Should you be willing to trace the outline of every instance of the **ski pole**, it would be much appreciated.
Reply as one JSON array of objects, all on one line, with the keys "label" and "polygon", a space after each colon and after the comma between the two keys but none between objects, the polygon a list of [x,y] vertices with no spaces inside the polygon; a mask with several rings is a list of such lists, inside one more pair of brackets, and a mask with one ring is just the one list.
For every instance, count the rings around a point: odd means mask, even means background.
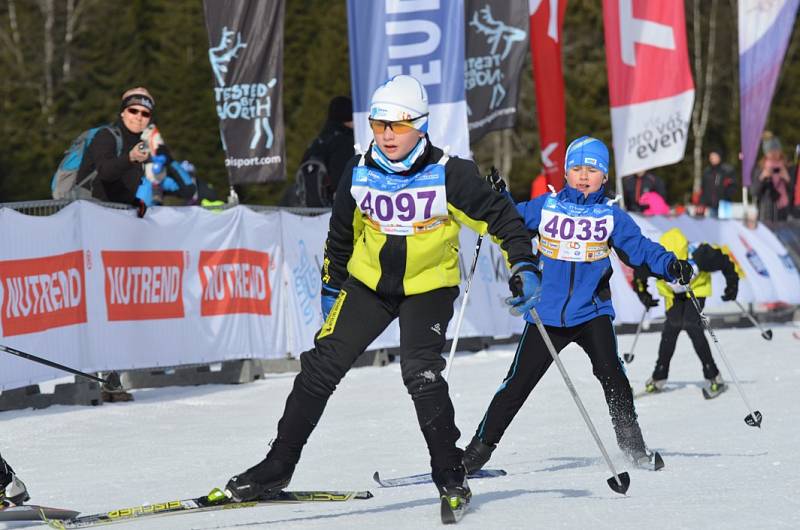
[{"label": "ski pole", "polygon": [[764,329],[761,325],[752,315],[738,300],[734,300],[734,301],[741,311],[751,322],[755,326],[760,330],[762,337],[766,340],[772,340],[773,334],[771,329]]},{"label": "ski pole", "polygon": [[64,371],[92,380],[102,383],[110,387],[114,386],[108,380],[85,373],[40,357],[17,350],[13,348],[2,345],[0,345],[0,350],[13,355],[54,368]]},{"label": "ski pole", "polygon": [[749,413],[744,420],[749,426],[761,427],[762,415],[759,410],[754,410],[750,405],[734,371],[722,349],[706,315],[704,314],[692,288],[686,284],[686,289],[699,316],[702,324],[710,335],[718,353],[723,361]]},{"label": "ski pole", "polygon": [[477,240],[474,257],[471,266],[468,276],[464,297],[459,312],[447,364],[444,375],[444,379],[448,380],[449,373],[453,363],[455,353],[459,338],[461,326],[470,291],[471,285],[479,255],[484,235],[480,234]]},{"label": "ski pole", "polygon": [[635,357],[634,352],[638,339],[643,327],[643,323],[647,314],[649,310],[649,307],[645,307],[644,311],[640,320],[638,324],[633,343],[630,349],[630,353],[624,353],[623,358],[626,364],[632,363]]},{"label": "ski pole", "polygon": [[551,340],[535,308],[532,308],[529,312],[535,323],[539,331],[571,394],[583,418],[613,475],[607,482],[610,488],[617,493],[625,494],[630,484],[630,478],[627,472],[617,473],[617,472],[580,398],[562,362],[559,357]]}]

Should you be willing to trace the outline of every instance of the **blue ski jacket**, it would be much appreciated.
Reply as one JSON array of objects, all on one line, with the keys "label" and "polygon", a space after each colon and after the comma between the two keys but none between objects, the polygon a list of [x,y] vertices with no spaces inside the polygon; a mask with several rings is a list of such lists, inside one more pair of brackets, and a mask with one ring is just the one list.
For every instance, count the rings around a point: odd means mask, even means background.
[{"label": "blue ski jacket", "polygon": [[[516,205],[529,230],[539,237],[539,268],[542,274],[542,298],[535,306],[543,323],[550,326],[569,327],[580,324],[602,315],[615,316],[609,284],[613,271],[608,257],[613,247],[623,261],[634,267],[646,264],[655,275],[674,282],[674,278],[667,272],[668,264],[675,260],[675,256],[660,245],[643,236],[639,228],[629,215],[605,197],[603,188],[585,197],[583,193],[566,185],[560,192],[546,194]],[[526,313],[525,319],[533,324],[531,316]]]}]

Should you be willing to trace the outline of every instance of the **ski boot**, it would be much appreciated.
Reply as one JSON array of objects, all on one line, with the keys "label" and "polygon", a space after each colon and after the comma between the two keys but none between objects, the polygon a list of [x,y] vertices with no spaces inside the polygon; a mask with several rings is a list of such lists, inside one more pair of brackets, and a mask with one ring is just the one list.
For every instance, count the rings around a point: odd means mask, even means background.
[{"label": "ski boot", "polygon": [[667,380],[665,379],[656,380],[651,377],[646,381],[645,386],[645,393],[651,394],[660,392],[664,389]]},{"label": "ski boot", "polygon": [[272,450],[266,458],[246,471],[231,478],[226,486],[226,492],[235,502],[242,502],[260,499],[268,499],[277,495],[290,483],[296,464],[292,462],[282,460],[271,456]]},{"label": "ski boot", "polygon": [[464,450],[463,461],[467,474],[471,474],[481,469],[489,460],[493,451],[496,447],[496,444],[487,444],[482,441],[475,435]]},{"label": "ski boot", "polygon": [[638,468],[657,471],[664,467],[664,462],[660,454],[655,451],[649,451],[644,448],[637,448],[635,449],[627,450],[626,454],[633,464]]},{"label": "ski boot", "polygon": [[5,477],[0,477],[0,509],[11,506],[19,506],[30,499],[26,486],[19,478],[12,474]]},{"label": "ski boot", "polygon": [[718,375],[712,379],[707,379],[707,384],[702,390],[703,394],[706,399],[712,399],[717,397],[723,392],[727,390],[727,384],[722,380],[721,375]]},{"label": "ski boot", "polygon": [[441,504],[441,517],[443,524],[452,524],[458,522],[466,512],[471,498],[471,491],[468,484],[466,474],[466,469],[461,465],[455,468],[434,468],[432,472],[432,478],[439,492]]}]

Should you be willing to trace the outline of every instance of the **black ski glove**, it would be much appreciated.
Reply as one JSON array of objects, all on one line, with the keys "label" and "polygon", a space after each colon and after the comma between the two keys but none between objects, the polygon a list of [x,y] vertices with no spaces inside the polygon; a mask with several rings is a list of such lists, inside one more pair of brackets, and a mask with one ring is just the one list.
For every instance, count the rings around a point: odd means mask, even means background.
[{"label": "black ski glove", "polygon": [[721,297],[722,301],[732,301],[736,300],[738,293],[738,281],[734,282],[729,282],[726,286],[724,293]]},{"label": "black ski glove", "polygon": [[687,260],[674,260],[667,266],[667,272],[677,281],[682,285],[687,285],[691,282],[694,272],[692,265]]},{"label": "black ski glove", "polygon": [[493,190],[502,193],[506,193],[507,187],[505,182],[500,175],[498,170],[493,165],[489,174],[485,176],[486,181],[491,186]]},{"label": "black ski glove", "polygon": [[645,289],[644,291],[637,291],[637,294],[641,303],[648,309],[658,306],[659,302],[650,294],[650,292]]}]

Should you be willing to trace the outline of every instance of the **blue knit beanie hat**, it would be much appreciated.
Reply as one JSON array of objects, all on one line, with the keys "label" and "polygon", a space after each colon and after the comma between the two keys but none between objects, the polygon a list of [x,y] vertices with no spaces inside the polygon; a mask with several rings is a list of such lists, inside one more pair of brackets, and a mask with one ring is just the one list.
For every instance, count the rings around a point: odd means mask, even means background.
[{"label": "blue knit beanie hat", "polygon": [[609,157],[609,153],[607,148],[603,142],[595,138],[587,136],[583,136],[572,141],[567,148],[565,160],[565,172],[575,166],[592,166],[602,171],[603,173],[608,174]]}]

